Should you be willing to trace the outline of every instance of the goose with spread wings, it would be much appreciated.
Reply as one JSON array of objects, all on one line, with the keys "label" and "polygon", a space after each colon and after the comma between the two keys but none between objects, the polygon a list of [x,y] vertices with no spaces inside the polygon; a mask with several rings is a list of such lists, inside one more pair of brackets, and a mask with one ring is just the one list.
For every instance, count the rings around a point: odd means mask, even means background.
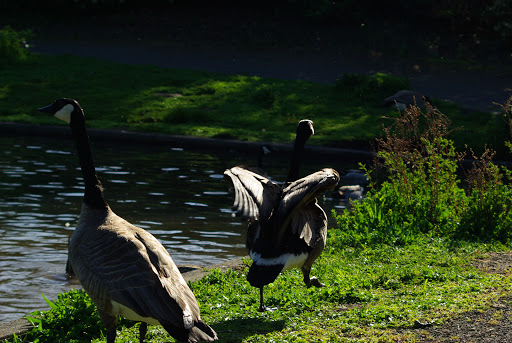
[{"label": "goose with spread wings", "polygon": [[260,289],[260,311],[267,310],[263,298],[263,287],[276,279],[280,272],[294,268],[300,268],[303,274],[303,280],[307,287],[314,286],[319,287],[323,286],[316,277],[310,277],[311,266],[320,255],[325,246],[327,231],[327,216],[317,202],[317,197],[329,190],[333,190],[339,182],[339,175],[334,169],[326,168],[299,179],[299,170],[306,140],[314,133],[312,122],[308,120],[302,120],[297,127],[297,133],[290,168],[286,182],[281,186],[260,175],[240,167],[228,168],[224,173],[224,178],[233,189],[235,196],[233,210],[244,220],[249,221],[247,234],[246,245],[253,262],[246,278],[252,286]]},{"label": "goose with spread wings", "polygon": [[71,267],[85,290],[96,304],[101,319],[107,329],[107,343],[114,343],[116,335],[116,324],[120,315],[128,319],[143,322],[140,326],[140,342],[143,342],[146,334],[147,324],[162,325],[167,332],[179,341],[192,342],[217,340],[217,335],[213,329],[201,320],[199,307],[196,299],[165,247],[152,235],[143,229],[133,225],[117,215],[111,210],[104,197],[101,184],[97,177],[82,108],[74,99],[63,98],[37,111],[48,113],[66,122],[70,125],[77,149],[85,186],[84,196],[80,216],[69,245],[69,260]]}]

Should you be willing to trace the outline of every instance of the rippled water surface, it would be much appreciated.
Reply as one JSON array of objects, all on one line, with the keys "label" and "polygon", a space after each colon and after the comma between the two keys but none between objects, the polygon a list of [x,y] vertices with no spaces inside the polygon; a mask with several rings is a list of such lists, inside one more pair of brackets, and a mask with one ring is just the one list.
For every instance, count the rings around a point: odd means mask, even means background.
[{"label": "rippled water surface", "polygon": [[[230,211],[232,200],[222,176],[225,169],[239,164],[254,165],[258,157],[232,152],[214,154],[200,153],[170,146],[140,145],[111,142],[92,142],[98,176],[103,184],[105,196],[114,212],[136,225],[146,229],[157,237],[169,251],[176,264],[208,265],[245,255],[245,226]],[[48,308],[40,293],[53,300],[59,293],[77,286],[68,281],[64,272],[67,255],[67,244],[77,222],[83,194],[83,183],[73,142],[69,138],[0,137],[0,322],[16,319],[34,310]],[[275,180],[283,181],[289,162],[281,157],[264,159],[264,167]],[[326,212],[330,211],[331,201],[322,198],[321,202]],[[323,165],[305,167],[304,173],[327,166],[323,161]]]}]

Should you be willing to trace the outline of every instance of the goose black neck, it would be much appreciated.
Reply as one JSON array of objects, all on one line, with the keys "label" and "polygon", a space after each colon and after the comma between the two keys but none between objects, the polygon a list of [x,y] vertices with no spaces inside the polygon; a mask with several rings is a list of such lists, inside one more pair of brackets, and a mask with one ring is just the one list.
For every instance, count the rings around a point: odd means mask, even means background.
[{"label": "goose black neck", "polygon": [[100,182],[97,176],[89,140],[85,124],[83,113],[77,113],[76,109],[72,114],[72,118],[70,126],[74,137],[78,154],[83,177],[85,184],[84,203],[94,208],[101,209],[107,208],[108,206],[103,196],[102,187]]},{"label": "goose black neck", "polygon": [[294,147],[290,164],[290,167],[286,182],[293,182],[299,179],[300,172],[300,168],[303,160],[304,149],[307,138],[297,136],[294,143]]}]

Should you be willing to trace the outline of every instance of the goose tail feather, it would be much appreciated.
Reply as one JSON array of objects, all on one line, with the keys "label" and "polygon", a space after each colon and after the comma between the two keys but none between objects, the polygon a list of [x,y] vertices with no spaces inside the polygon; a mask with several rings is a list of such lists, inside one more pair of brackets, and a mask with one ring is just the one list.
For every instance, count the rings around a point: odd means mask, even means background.
[{"label": "goose tail feather", "polygon": [[251,286],[260,288],[273,282],[277,278],[279,274],[284,268],[284,264],[280,264],[258,265],[257,263],[253,263],[251,266],[247,275],[247,279]]},{"label": "goose tail feather", "polygon": [[200,320],[195,322],[193,327],[190,329],[186,329],[178,327],[170,323],[161,323],[165,330],[173,337],[180,342],[196,343],[202,341],[210,342],[215,341],[218,339],[216,332],[209,326],[202,321]]},{"label": "goose tail feather", "polygon": [[195,323],[195,325],[190,331],[188,338],[188,342],[192,343],[193,342],[197,342],[201,341],[210,342],[216,341],[218,338],[216,332],[208,325],[201,321],[199,321]]}]

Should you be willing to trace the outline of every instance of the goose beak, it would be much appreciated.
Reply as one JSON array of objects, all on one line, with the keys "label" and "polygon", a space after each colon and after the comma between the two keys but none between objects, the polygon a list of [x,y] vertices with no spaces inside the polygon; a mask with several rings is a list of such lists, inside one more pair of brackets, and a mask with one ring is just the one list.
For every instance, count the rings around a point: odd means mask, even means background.
[{"label": "goose beak", "polygon": [[37,107],[37,111],[45,113],[54,114],[55,112],[53,108],[53,104],[51,104],[49,105],[44,107],[38,108]]}]

